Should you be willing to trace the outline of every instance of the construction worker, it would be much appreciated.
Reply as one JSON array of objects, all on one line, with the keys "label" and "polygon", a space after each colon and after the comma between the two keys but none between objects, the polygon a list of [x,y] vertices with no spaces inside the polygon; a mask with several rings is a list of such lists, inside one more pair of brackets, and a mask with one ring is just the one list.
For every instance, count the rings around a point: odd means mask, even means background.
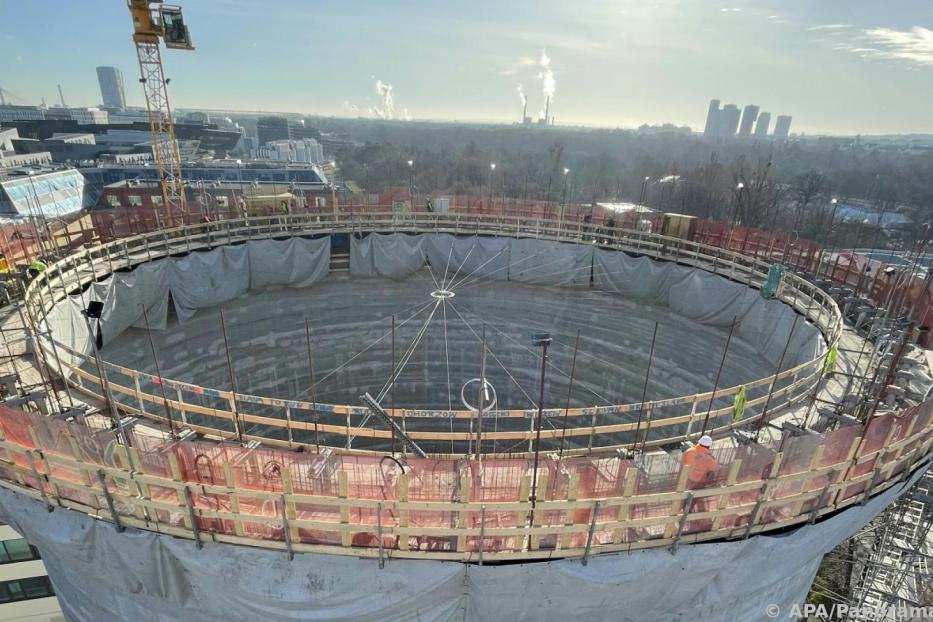
[{"label": "construction worker", "polygon": [[683,467],[689,469],[688,482],[691,488],[702,488],[712,481],[719,467],[719,463],[710,451],[712,444],[712,438],[707,435],[702,435],[696,444],[683,453]]},{"label": "construction worker", "polygon": [[39,259],[34,259],[29,265],[27,269],[27,273],[30,280],[35,278],[47,269],[47,265]]}]

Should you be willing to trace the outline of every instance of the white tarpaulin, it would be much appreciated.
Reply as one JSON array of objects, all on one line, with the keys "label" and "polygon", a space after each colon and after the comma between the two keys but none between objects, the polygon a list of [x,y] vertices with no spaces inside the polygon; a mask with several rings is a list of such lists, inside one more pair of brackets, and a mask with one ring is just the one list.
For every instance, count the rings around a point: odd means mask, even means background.
[{"label": "white tarpaulin", "polygon": [[786,620],[792,605],[803,603],[823,555],[865,525],[917,479],[913,478],[866,502],[817,523],[771,536],[762,534],[745,540],[680,546],[673,555],[668,548],[592,556],[584,567],[578,559],[481,566],[456,562],[388,559],[382,570],[374,558],[298,553],[290,562],[285,552],[211,542],[207,533],[201,550],[191,541],[130,528],[120,534],[113,525],[62,507],[48,513],[43,502],[0,488],[0,517],[38,548],[69,622],[272,621],[322,620],[357,621],[499,621],[586,620],[590,622],[668,622],[672,620],[702,620],[706,622],[744,622],[769,619],[768,606],[776,607]]},{"label": "white tarpaulin", "polygon": [[172,261],[169,281],[169,285],[179,320],[184,321],[192,317],[197,309],[217,306],[241,295],[248,290],[250,281],[248,251],[246,245],[221,247],[205,252],[196,252]]},{"label": "white tarpaulin", "polygon": [[266,240],[235,246],[223,247],[178,258],[161,259],[140,265],[130,272],[117,272],[104,280],[93,284],[82,294],[58,302],[48,314],[47,322],[57,342],[85,355],[93,352],[88,327],[82,312],[90,301],[101,301],[104,305],[100,322],[91,320],[91,330],[96,336],[100,332],[100,345],[105,348],[129,327],[146,328],[144,305],[151,329],[161,330],[166,327],[170,291],[180,322],[190,320],[196,310],[223,304],[243,294],[249,289],[262,289],[273,286],[308,287],[324,278],[330,270],[330,238],[315,240],[295,238],[283,242]]},{"label": "white tarpaulin", "polygon": [[521,282],[548,285],[588,287],[590,282],[593,259],[593,247],[589,245],[573,244],[545,240],[527,239],[510,239],[509,280]]},{"label": "white tarpaulin", "polygon": [[425,264],[424,237],[420,235],[410,235],[398,233],[388,234],[374,233],[364,237],[351,236],[350,271],[352,276],[363,277],[382,276],[394,279],[403,279],[418,271]]},{"label": "white tarpaulin", "polygon": [[784,353],[783,370],[814,358],[825,349],[818,329],[796,313],[792,307],[776,299],[764,300],[759,291],[703,270],[673,263],[656,261],[646,257],[632,257],[620,252],[597,249],[594,256],[594,283],[597,287],[639,300],[668,306],[678,314],[703,324],[726,328],[736,321],[736,334],[748,342],[766,358],[776,364]]},{"label": "white tarpaulin", "polygon": [[509,276],[509,239],[477,236],[457,237],[450,234],[426,234],[426,252],[434,273],[439,280],[446,274],[448,283],[464,282],[468,279],[483,278],[498,280],[507,280]]},{"label": "white tarpaulin", "polygon": [[309,287],[324,278],[329,273],[330,243],[330,236],[317,239],[293,238],[286,240],[266,240],[250,241],[246,243],[249,258],[250,290],[258,290],[274,286]]}]

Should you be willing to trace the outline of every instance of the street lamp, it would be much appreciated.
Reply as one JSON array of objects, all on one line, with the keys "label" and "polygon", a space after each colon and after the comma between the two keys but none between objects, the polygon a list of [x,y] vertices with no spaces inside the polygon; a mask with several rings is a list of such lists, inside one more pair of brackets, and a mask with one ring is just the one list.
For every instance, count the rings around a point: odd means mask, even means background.
[{"label": "street lamp", "polygon": [[650,176],[645,176],[643,180],[639,202],[642,206],[646,204],[647,194],[647,185],[650,180]]},{"label": "street lamp", "polygon": [[563,179],[561,201],[559,213],[558,234],[559,236],[561,232],[566,203],[566,193],[568,180],[568,176],[570,169],[565,167],[563,170]]},{"label": "street lamp", "polygon": [[730,225],[730,230],[727,245],[727,248],[731,243],[734,236],[735,229],[737,225],[741,200],[741,194],[746,185],[742,182],[738,182],[734,196],[734,209],[732,219]]},{"label": "street lamp", "polygon": [[490,213],[492,212],[492,208],[494,205],[493,180],[493,176],[496,168],[496,163],[490,163],[490,170],[488,184],[488,191],[487,191],[490,209]]},{"label": "street lamp", "polygon": [[413,160],[408,160],[407,162],[409,169],[409,191],[411,206],[413,212],[415,209],[414,193],[413,176]]},{"label": "street lamp", "polygon": [[532,334],[532,347],[542,347],[542,359],[540,377],[539,399],[536,418],[533,469],[533,477],[530,498],[532,513],[531,524],[533,524],[533,512],[536,506],[536,497],[540,444],[540,437],[542,424],[545,377],[548,349],[552,339],[549,333],[543,332]]}]

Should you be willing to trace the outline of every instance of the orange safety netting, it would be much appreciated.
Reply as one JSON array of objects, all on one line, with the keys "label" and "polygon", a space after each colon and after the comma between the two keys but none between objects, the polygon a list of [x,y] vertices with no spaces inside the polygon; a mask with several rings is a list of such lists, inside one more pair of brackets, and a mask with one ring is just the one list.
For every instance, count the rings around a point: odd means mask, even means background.
[{"label": "orange safety netting", "polygon": [[[109,494],[119,514],[189,530],[192,515],[200,531],[267,540],[284,540],[286,528],[293,543],[379,547],[393,549],[464,552],[572,548],[612,543],[621,544],[714,531],[746,528],[751,524],[781,523],[866,492],[879,476],[894,478],[910,465],[903,459],[926,442],[933,406],[927,403],[899,414],[874,416],[868,424],[786,438],[773,448],[752,443],[713,449],[711,466],[701,481],[689,478],[678,452],[645,454],[634,459],[611,457],[544,458],[536,475],[529,459],[418,459],[297,452],[204,441],[182,441],[129,431],[127,448],[113,434],[0,406],[0,427],[4,440],[0,477],[107,515]],[[831,485],[843,483],[843,477],[863,479],[829,495]],[[528,536],[497,531],[528,527],[542,528]],[[574,501],[574,507],[547,507],[550,501]],[[528,501],[534,496],[539,503],[534,509]],[[154,500],[145,507],[135,499]],[[457,536],[456,529],[473,530]],[[775,470],[778,451],[783,458]]]}]

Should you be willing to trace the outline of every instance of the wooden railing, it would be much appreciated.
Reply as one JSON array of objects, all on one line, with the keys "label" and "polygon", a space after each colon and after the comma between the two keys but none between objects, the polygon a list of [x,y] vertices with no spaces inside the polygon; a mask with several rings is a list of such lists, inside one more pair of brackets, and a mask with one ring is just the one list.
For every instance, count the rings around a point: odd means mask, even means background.
[{"label": "wooden railing", "polygon": [[115,440],[112,432],[93,433],[87,427],[0,407],[0,484],[54,508],[69,508],[124,528],[128,526],[203,542],[225,542],[295,552],[319,552],[364,557],[442,559],[481,562],[588,556],[606,552],[681,545],[718,539],[735,539],[812,522],[904,482],[917,468],[925,468],[932,441],[933,401],[902,413],[873,416],[864,426],[843,427],[825,434],[788,437],[771,447],[752,444],[713,449],[720,465],[697,484],[677,458],[661,453],[642,455],[637,461],[612,458],[542,460],[537,478],[537,495],[531,490],[532,467],[529,460],[412,460],[400,464],[396,459],[258,449],[223,443],[175,441],[131,434],[126,445]]},{"label": "wooden railing", "polygon": [[[811,283],[787,273],[779,298],[819,328],[828,345],[823,354],[792,368],[742,385],[676,398],[639,403],[570,409],[554,408],[545,410],[545,418],[561,418],[560,425],[540,431],[545,442],[568,438],[578,446],[562,452],[571,456],[631,447],[639,441],[653,447],[697,436],[703,421],[730,420],[711,430],[716,434],[758,423],[762,418],[800,402],[815,388],[824,373],[825,358],[841,335],[841,316],[834,301]],[[580,224],[501,217],[417,214],[399,220],[391,214],[368,214],[361,218],[321,223],[313,216],[288,216],[221,221],[134,236],[77,252],[52,265],[29,286],[26,305],[37,327],[54,304],[116,270],[129,268],[154,259],[250,240],[350,232],[441,232],[539,238],[569,242],[592,241],[593,231]],[[366,451],[352,445],[352,438],[391,439],[392,432],[360,425],[368,410],[356,406],[281,399],[225,391],[167,379],[103,361],[112,389],[122,410],[168,424],[167,408],[183,423],[197,432],[228,438],[244,423],[279,431],[275,434],[245,434],[246,438],[278,446],[319,445],[322,433],[328,444],[346,451]],[[632,230],[600,228],[600,246],[696,267],[758,288],[767,276],[768,264],[742,254],[674,238]],[[87,354],[71,352],[63,345],[43,338],[41,350],[54,369],[61,363],[69,383],[85,393],[102,399],[101,383]],[[484,447],[487,451],[500,442],[528,446],[535,433],[531,426],[523,430],[483,431]],[[398,408],[389,414],[401,418],[431,417],[465,421],[476,417],[472,411],[424,411]],[[469,444],[472,430],[444,432],[410,431],[409,436],[416,440]],[[743,389],[749,394],[745,418],[732,422],[732,398]],[[490,412],[495,417],[532,420],[535,414],[531,409]],[[606,423],[609,416],[642,414],[642,422]],[[261,414],[249,413],[250,405],[265,409]],[[629,434],[621,443],[609,435]]]}]

